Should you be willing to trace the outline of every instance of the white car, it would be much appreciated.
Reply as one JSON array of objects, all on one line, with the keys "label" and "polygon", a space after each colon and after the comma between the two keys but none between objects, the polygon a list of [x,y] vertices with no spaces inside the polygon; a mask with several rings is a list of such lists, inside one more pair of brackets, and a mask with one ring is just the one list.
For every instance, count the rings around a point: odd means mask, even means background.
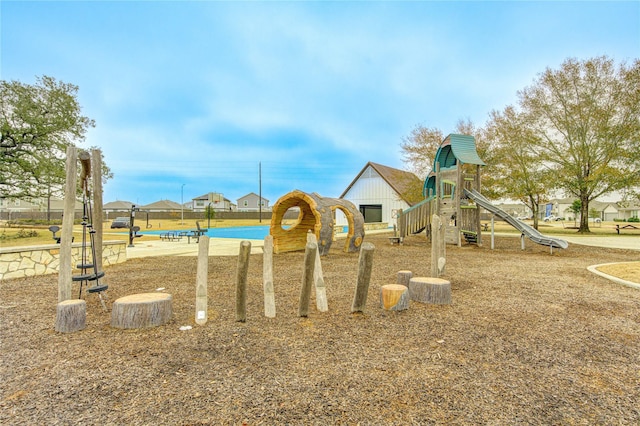
[{"label": "white car", "polygon": [[543,219],[545,221],[543,222],[555,221],[557,220],[556,216],[552,215],[550,215],[548,216]]}]

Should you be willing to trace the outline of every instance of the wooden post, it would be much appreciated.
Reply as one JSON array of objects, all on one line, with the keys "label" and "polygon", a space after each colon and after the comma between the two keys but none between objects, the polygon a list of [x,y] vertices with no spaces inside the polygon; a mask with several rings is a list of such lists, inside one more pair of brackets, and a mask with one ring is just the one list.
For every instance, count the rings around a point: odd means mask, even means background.
[{"label": "wooden post", "polygon": [[494,215],[492,215],[491,218],[491,249],[493,250],[495,247],[495,241],[494,222]]},{"label": "wooden post", "polygon": [[92,177],[93,195],[92,199],[93,201],[92,215],[91,222],[95,231],[93,245],[94,243],[96,257],[95,262],[97,271],[103,271],[103,200],[102,177],[102,158],[100,149],[93,149],[91,152],[91,159],[92,163],[91,167],[93,171]]},{"label": "wooden post", "polygon": [[[476,216],[475,214],[476,224],[476,228],[478,232],[478,236],[477,245],[482,246],[481,218],[481,208],[477,204]],[[476,164],[476,168],[475,183],[476,185],[475,190],[479,193],[481,193],[481,166]]]},{"label": "wooden post", "polygon": [[400,284],[405,286],[408,287],[410,279],[412,278],[412,271],[406,270],[402,270],[397,272],[397,284]]},{"label": "wooden post", "polygon": [[351,311],[352,313],[359,312],[364,312],[366,305],[372,269],[373,257],[374,250],[375,248],[373,244],[368,242],[363,243],[359,257],[358,271],[357,284]]},{"label": "wooden post", "polygon": [[274,318],[276,315],[275,298],[273,278],[273,238],[271,235],[267,235],[264,239],[263,258],[263,278],[264,304],[265,316],[269,318]]},{"label": "wooden post", "polygon": [[58,303],[71,299],[72,283],[72,247],[73,231],[75,212],[77,177],[77,152],[76,148],[72,146],[68,146],[66,152],[67,157],[66,162],[66,180],[64,202],[64,209],[61,233],[60,246],[58,288]]},{"label": "wooden post", "polygon": [[525,250],[525,235],[523,232],[521,235],[521,250]]},{"label": "wooden post", "polygon": [[247,278],[249,265],[249,261],[251,249],[251,241],[243,240],[240,245],[237,267],[236,284],[236,322],[246,322],[246,296]]},{"label": "wooden post", "polygon": [[[313,279],[315,287],[316,301],[317,311],[324,312],[328,311],[328,305],[326,293],[326,288],[324,280],[319,251],[318,249],[316,256],[314,267],[313,275]],[[307,232],[307,242],[311,242],[317,244],[317,240],[316,236],[311,232]]]},{"label": "wooden post", "polygon": [[432,242],[431,259],[431,275],[434,277],[438,277],[444,274],[446,263],[446,250],[444,224],[443,225],[439,215],[433,215],[432,220],[432,237],[431,244]]},{"label": "wooden post", "polygon": [[196,282],[196,303],[195,322],[200,325],[206,324],[208,317],[208,290],[207,286],[208,276],[208,270],[209,236],[200,236],[199,239]]},{"label": "wooden post", "polygon": [[314,270],[318,247],[316,243],[308,242],[305,249],[304,268],[299,303],[299,317],[307,317],[308,313],[311,290],[314,277]]},{"label": "wooden post", "polygon": [[55,327],[56,331],[65,333],[78,331],[84,329],[86,326],[86,303],[84,300],[76,299],[70,299],[57,303],[57,311]]}]

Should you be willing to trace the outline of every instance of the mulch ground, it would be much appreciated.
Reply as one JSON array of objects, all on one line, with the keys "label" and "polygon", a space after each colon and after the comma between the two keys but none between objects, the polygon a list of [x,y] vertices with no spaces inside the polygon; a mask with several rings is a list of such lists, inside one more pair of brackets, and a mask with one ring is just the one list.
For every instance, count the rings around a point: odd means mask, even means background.
[{"label": "mulch ground", "polygon": [[[430,246],[423,237],[410,237],[403,246],[391,246],[384,234],[365,238],[376,246],[366,314],[350,313],[357,279],[358,254],[342,254],[337,243],[322,261],[330,312],[317,312],[313,295],[308,318],[297,317],[304,253],[275,254],[274,265],[277,317],[269,320],[263,314],[261,254],[250,259],[246,323],[235,322],[235,285],[237,260],[234,256],[209,258],[209,322],[202,327],[194,324],[196,257],[163,257],[136,259],[106,269],[108,307],[117,297],[164,288],[173,295],[173,318],[167,325],[136,331],[110,328],[110,313],[103,310],[96,295],[87,295],[87,329],[66,335],[54,331],[57,296],[57,275],[0,281],[0,424],[175,424],[179,425],[368,424],[546,424],[581,425],[640,424],[640,291],[610,282],[585,270],[588,265],[638,259],[638,252],[571,245],[568,250],[553,250],[530,243],[521,251],[519,238],[496,238],[496,250],[477,246],[447,247],[446,278],[452,282],[452,305],[430,305],[413,302],[406,312],[390,312],[379,309],[379,286],[395,282],[398,270],[412,270],[415,276],[430,275]],[[179,328],[188,324],[194,328],[183,332]]]}]

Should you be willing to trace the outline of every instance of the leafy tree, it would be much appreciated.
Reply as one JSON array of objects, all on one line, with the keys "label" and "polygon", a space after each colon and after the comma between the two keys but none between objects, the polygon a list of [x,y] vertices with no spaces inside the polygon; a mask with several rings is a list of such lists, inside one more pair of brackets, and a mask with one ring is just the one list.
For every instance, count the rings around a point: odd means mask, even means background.
[{"label": "leafy tree", "polygon": [[[0,81],[0,196],[10,198],[36,197],[49,195],[57,188],[62,188],[65,177],[65,154],[67,146],[83,142],[88,129],[95,126],[94,121],[82,115],[77,98],[78,86],[57,81],[52,77],[42,76],[33,86],[16,81]],[[106,177],[111,177],[107,168]]]},{"label": "leafy tree", "polygon": [[546,69],[532,85],[518,93],[519,103],[527,130],[532,136],[531,145],[542,162],[553,172],[554,180],[560,189],[577,197],[581,203],[581,215],[579,232],[589,232],[588,212],[590,202],[603,194],[635,187],[640,184],[640,60],[635,60],[630,66],[623,63],[616,67],[611,59],[603,56],[583,61],[568,59],[556,70]]},{"label": "leafy tree", "polygon": [[418,124],[407,137],[403,137],[400,145],[403,159],[410,170],[420,178],[424,180],[432,168],[434,158],[438,148],[444,138],[442,131],[436,128],[428,128]]},{"label": "leafy tree", "polygon": [[518,200],[525,204],[533,213],[533,225],[537,230],[539,219],[539,206],[548,199],[551,179],[549,170],[544,167],[544,163],[532,148],[531,141],[533,136],[527,128],[522,115],[510,106],[505,108],[503,112],[492,111],[486,129],[486,138],[492,142],[491,159],[491,184],[494,196],[506,197]]}]

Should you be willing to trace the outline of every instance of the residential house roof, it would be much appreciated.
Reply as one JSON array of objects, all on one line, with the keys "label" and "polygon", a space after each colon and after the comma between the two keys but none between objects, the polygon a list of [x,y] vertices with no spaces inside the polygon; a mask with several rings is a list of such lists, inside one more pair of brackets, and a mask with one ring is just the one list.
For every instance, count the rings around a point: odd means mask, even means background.
[{"label": "residential house roof", "polygon": [[174,211],[180,211],[183,207],[178,203],[174,202],[170,200],[160,200],[153,203],[142,206],[140,206],[140,209],[145,210]]},{"label": "residential house roof", "polygon": [[128,201],[121,201],[117,201],[109,202],[103,205],[103,210],[130,210],[133,204],[132,202]]}]

